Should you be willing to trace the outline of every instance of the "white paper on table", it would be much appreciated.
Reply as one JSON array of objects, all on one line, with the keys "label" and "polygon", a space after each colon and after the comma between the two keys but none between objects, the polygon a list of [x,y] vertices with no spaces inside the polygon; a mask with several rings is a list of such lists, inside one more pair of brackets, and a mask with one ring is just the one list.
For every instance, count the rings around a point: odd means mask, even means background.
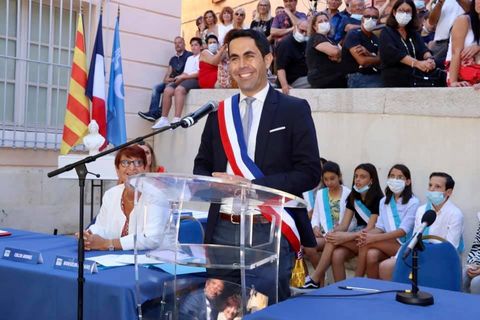
[{"label": "white paper on table", "polygon": [[149,258],[150,257],[154,257],[155,258],[158,264],[158,261],[173,262],[176,260],[179,261],[186,260],[191,258],[191,256],[184,253],[180,251],[177,251],[175,260],[175,251],[171,250],[153,250],[148,253]]},{"label": "white paper on table", "polygon": [[122,263],[117,261],[117,258],[122,255],[108,254],[107,255],[103,255],[92,257],[86,258],[86,260],[89,260],[94,261],[103,266],[108,267],[113,267],[124,266],[128,264],[129,263]]},{"label": "white paper on table", "polygon": [[[134,264],[134,261],[135,255],[131,254],[126,254],[124,255],[118,255],[116,261],[120,263],[129,264]],[[146,255],[137,255],[137,263],[140,264],[157,264],[160,262],[156,259],[147,257]]]}]

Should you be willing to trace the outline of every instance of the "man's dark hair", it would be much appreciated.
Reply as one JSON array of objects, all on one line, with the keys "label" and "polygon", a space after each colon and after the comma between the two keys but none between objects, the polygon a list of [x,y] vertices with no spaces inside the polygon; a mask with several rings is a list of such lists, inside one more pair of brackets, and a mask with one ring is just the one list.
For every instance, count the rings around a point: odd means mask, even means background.
[{"label": "man's dark hair", "polygon": [[197,42],[201,47],[202,45],[202,39],[198,37],[192,37],[190,40],[190,46],[193,42]]},{"label": "man's dark hair", "polygon": [[229,49],[230,42],[234,40],[234,39],[246,37],[253,39],[257,48],[258,48],[261,53],[263,58],[270,53],[270,44],[264,34],[254,30],[250,29],[233,29],[226,34],[224,42],[227,43],[227,48]]},{"label": "man's dark hair", "polygon": [[453,178],[448,174],[444,172],[432,172],[429,178],[430,179],[433,177],[442,177],[446,179],[446,190],[451,189],[453,189],[455,185],[455,182]]},{"label": "man's dark hair", "polygon": [[210,39],[215,39],[215,40],[218,44],[218,38],[215,34],[211,33],[212,34],[208,34],[205,41],[206,41],[207,44],[209,40]]}]

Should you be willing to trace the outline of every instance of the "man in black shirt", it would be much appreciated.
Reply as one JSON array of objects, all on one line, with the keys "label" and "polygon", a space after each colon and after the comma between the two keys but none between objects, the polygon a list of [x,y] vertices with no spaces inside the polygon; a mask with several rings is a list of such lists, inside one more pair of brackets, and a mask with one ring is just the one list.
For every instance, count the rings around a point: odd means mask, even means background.
[{"label": "man in black shirt", "polygon": [[276,62],[278,81],[284,94],[289,94],[290,88],[310,88],[307,78],[308,69],[307,69],[305,53],[307,37],[308,23],[306,20],[301,20],[298,25],[294,27],[294,32],[286,37],[283,41],[280,42],[277,48]]},{"label": "man in black shirt", "polygon": [[175,81],[175,77],[183,73],[186,61],[188,57],[192,55],[192,53],[185,50],[185,42],[183,38],[178,36],[174,39],[174,43],[176,54],[170,59],[168,69],[165,75],[163,82],[157,85],[152,88],[152,93],[150,105],[148,112],[138,112],[139,116],[144,119],[151,122],[155,122],[161,115],[161,109],[159,105],[161,100],[161,96],[167,84],[171,83]]},{"label": "man in black shirt", "polygon": [[379,40],[372,32],[376,26],[379,16],[379,12],[375,7],[370,7],[364,10],[360,29],[353,29],[348,32],[345,38],[344,45],[342,49],[342,64],[347,76],[349,88],[362,88],[383,87],[378,67],[380,64],[380,59],[378,55],[378,48]]}]

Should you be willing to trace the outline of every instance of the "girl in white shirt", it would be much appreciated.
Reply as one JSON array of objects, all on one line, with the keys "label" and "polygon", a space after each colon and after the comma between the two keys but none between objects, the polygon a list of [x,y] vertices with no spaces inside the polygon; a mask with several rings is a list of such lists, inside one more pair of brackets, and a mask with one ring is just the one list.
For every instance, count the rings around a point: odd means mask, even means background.
[{"label": "girl in white shirt", "polygon": [[414,226],[415,216],[416,211],[419,205],[419,200],[413,195],[410,170],[404,164],[396,164],[390,170],[388,174],[387,186],[385,190],[386,196],[380,200],[379,209],[379,216],[374,229],[367,231],[363,229],[357,241],[359,247],[359,251],[355,275],[362,278],[366,271],[368,278],[379,278],[379,266],[380,262],[390,257],[394,256],[401,246],[409,238]]}]

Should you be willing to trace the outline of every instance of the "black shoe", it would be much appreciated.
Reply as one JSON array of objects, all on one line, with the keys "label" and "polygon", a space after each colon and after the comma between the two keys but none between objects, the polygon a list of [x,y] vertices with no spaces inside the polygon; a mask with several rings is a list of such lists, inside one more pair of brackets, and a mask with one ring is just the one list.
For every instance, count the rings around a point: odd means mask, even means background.
[{"label": "black shoe", "polygon": [[320,288],[319,284],[315,283],[312,279],[308,279],[305,284],[300,288],[303,289],[318,289]]},{"label": "black shoe", "polygon": [[148,112],[138,112],[138,115],[143,119],[151,122],[155,122],[158,118],[157,116],[157,118],[152,115]]}]

